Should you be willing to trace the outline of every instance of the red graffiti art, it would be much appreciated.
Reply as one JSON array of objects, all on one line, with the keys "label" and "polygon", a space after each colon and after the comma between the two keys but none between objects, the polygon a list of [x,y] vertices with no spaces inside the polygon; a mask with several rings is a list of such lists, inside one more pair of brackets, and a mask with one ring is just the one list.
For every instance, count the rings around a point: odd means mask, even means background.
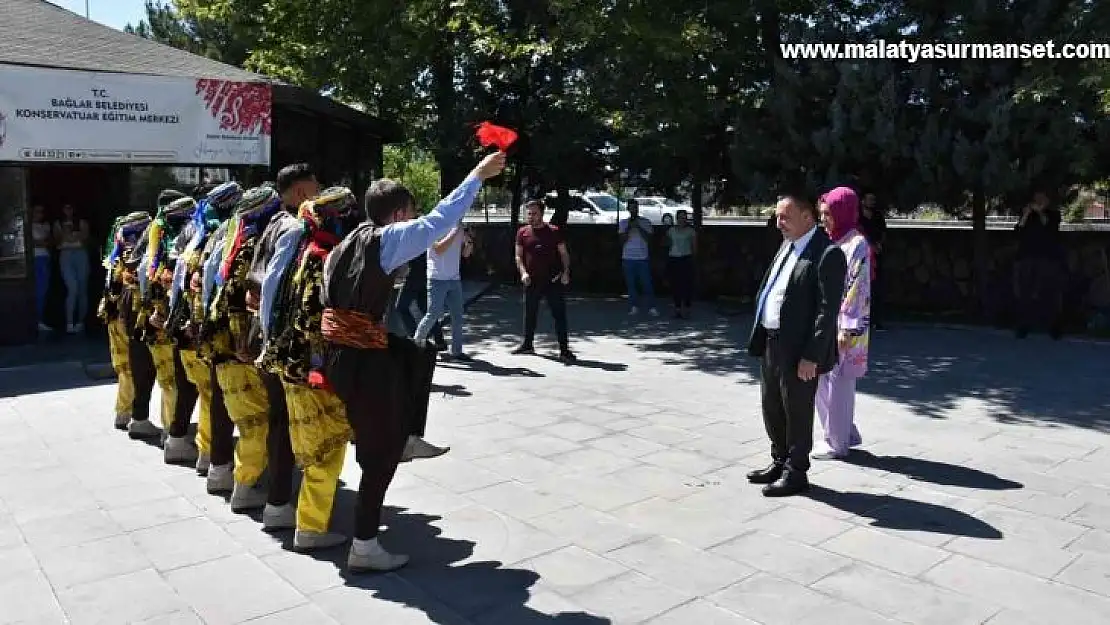
[{"label": "red graffiti art", "polygon": [[199,78],[196,82],[196,93],[202,97],[206,108],[214,118],[218,120],[220,129],[243,134],[258,134],[266,136],[271,135],[272,107],[272,96],[270,84],[261,83],[239,82]]}]

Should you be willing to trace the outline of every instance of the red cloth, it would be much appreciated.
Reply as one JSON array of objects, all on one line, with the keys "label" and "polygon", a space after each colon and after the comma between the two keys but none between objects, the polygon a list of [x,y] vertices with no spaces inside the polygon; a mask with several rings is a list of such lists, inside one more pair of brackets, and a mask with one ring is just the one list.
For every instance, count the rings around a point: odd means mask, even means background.
[{"label": "red cloth", "polygon": [[502,152],[506,152],[516,141],[519,135],[513,130],[493,124],[487,121],[479,124],[476,133],[477,138],[480,144],[484,147],[496,146]]}]

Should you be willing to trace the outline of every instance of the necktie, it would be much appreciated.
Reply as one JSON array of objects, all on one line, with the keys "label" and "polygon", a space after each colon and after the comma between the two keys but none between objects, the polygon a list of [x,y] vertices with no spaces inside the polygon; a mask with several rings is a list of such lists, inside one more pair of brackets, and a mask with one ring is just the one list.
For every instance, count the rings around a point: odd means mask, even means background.
[{"label": "necktie", "polygon": [[759,323],[767,297],[769,293],[786,263],[787,259],[792,252],[794,245],[792,241],[787,247],[784,253],[782,254],[772,275],[765,286],[763,292],[760,294],[759,305],[756,311],[756,322]]}]

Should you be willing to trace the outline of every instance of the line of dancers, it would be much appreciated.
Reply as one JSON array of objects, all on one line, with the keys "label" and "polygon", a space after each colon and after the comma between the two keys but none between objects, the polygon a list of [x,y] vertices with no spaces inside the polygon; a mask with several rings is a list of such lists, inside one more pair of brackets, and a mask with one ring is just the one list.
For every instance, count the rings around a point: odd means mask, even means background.
[{"label": "line of dancers", "polygon": [[[160,438],[166,463],[194,463],[210,494],[230,494],[229,504],[235,513],[261,509],[264,531],[294,529],[294,549],[306,551],[343,545],[349,537],[328,531],[339,478],[349,442],[353,442],[361,474],[348,567],[352,572],[394,570],[407,564],[408,556],[387,552],[378,541],[384,496],[401,461],[434,457],[446,451],[423,440],[436,357],[435,348],[388,331],[395,286],[411,262],[444,236],[470,208],[484,181],[500,174],[506,164],[503,151],[487,155],[461,184],[428,214],[417,218],[414,195],[402,185],[384,178],[373,183],[360,203],[347,187],[322,190],[307,164],[290,165],[279,172],[276,182],[245,190],[236,182],[223,183],[196,199],[168,189],[159,195],[156,215],[137,211],[117,219],[105,250],[106,283],[98,314],[109,329],[112,364],[119,378],[114,425],[136,439]],[[160,427],[150,422],[150,401],[155,383],[161,389]],[[302,479],[294,504],[293,465],[301,467]],[[194,438],[188,433],[196,404],[200,418]]]}]

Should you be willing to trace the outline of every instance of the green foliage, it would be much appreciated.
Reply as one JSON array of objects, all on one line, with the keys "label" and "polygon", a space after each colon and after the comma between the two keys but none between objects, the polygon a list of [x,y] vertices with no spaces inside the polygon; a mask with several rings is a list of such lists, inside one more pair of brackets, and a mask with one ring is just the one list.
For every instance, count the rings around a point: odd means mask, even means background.
[{"label": "green foliage", "polygon": [[838,184],[854,184],[878,193],[887,204],[909,214],[922,204],[935,204],[950,214],[974,214],[980,222],[988,205],[1020,206],[1033,189],[1056,191],[1110,176],[1110,65],[1107,61],[946,59],[917,61],[782,59],[779,43],[907,41],[921,43],[1104,41],[1110,26],[1110,3],[1085,0],[1014,0],[994,2],[879,0],[759,0],[745,4],[728,0],[412,0],[176,0],[176,10],[160,4],[148,8],[148,36],[334,95],[409,128],[409,139],[439,164],[441,190],[458,182],[476,157],[472,123],[490,118],[522,131],[513,170],[528,193],[611,185],[632,186],[677,196],[705,182],[719,206],[764,205],[787,186],[817,192]]},{"label": "green foliage", "polygon": [[404,184],[413,194],[417,201],[418,209],[422,214],[430,211],[440,199],[440,171],[436,162],[428,152],[410,143],[405,144],[385,146],[383,156],[384,176]]}]

